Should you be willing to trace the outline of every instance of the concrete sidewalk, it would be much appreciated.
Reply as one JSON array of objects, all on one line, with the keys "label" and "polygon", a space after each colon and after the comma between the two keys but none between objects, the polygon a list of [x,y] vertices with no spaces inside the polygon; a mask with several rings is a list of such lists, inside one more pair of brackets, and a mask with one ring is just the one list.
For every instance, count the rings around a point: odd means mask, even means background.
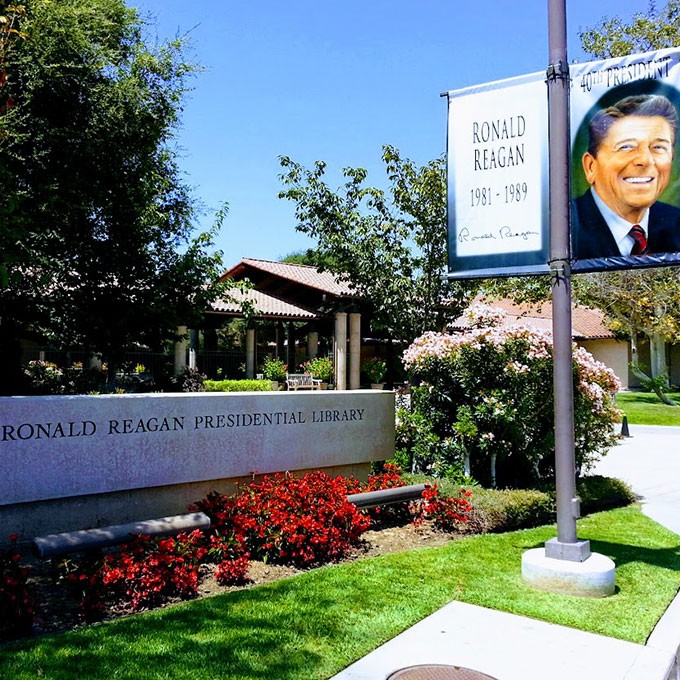
[{"label": "concrete sidewalk", "polygon": [[[336,675],[332,680],[383,680],[398,669],[420,664],[439,664],[461,666],[479,671],[502,680],[680,680],[675,656],[680,646],[680,596],[678,596],[661,619],[645,646],[459,602],[452,602]],[[593,472],[626,480],[641,497],[644,512],[661,524],[680,534],[680,428],[639,426],[629,428],[632,437],[624,440],[603,459]]]},{"label": "concrete sidewalk", "polygon": [[622,440],[620,444],[601,460],[592,472],[621,479],[629,484],[641,499],[643,512],[648,516],[676,533],[680,534],[680,427],[649,426],[631,425],[629,431],[631,436]]}]

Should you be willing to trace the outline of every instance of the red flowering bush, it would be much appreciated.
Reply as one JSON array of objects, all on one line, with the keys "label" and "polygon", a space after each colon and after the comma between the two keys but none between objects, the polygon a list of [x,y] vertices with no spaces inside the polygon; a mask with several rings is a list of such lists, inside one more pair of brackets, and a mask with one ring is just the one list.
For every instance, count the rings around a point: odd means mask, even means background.
[{"label": "red flowering bush", "polygon": [[247,554],[239,557],[224,560],[219,563],[214,573],[215,578],[220,585],[232,585],[241,584],[248,581],[247,576],[249,562]]},{"label": "red flowering bush", "polygon": [[78,612],[82,619],[88,622],[96,621],[102,618],[106,610],[106,604],[108,588],[104,584],[101,577],[103,562],[101,552],[89,555],[79,562],[66,558],[60,564],[61,579],[74,593],[79,602]]},{"label": "red flowering bush", "polygon": [[188,534],[182,533],[175,537],[159,538],[139,535],[123,546],[120,553],[111,553],[102,558],[84,561],[75,565],[67,561],[64,566],[66,582],[80,590],[80,612],[86,620],[96,620],[104,611],[107,603],[124,604],[135,610],[160,604],[173,596],[185,599],[195,596],[197,592],[199,567],[209,550],[203,545],[204,537],[199,529]]},{"label": "red flowering bush", "polygon": [[352,504],[347,501],[347,494],[356,488],[356,484],[340,477],[332,478],[319,470],[299,478],[286,474],[270,475],[247,486],[234,498],[210,494],[207,499],[196,504],[196,508],[211,516],[211,525],[220,534],[242,536],[251,555],[260,560],[297,565],[301,567],[341,559],[370,525],[370,520]]},{"label": "red flowering bush", "polygon": [[20,556],[16,549],[17,535],[13,534],[9,537],[11,544],[10,550],[0,552],[0,639],[14,639],[30,633],[34,617],[34,605],[27,584],[30,567],[20,565]]},{"label": "red flowering bush", "polygon": [[[392,463],[385,463],[382,468],[381,472],[370,475],[366,484],[360,486],[359,492],[368,492],[405,486],[406,482],[401,478],[401,469],[396,465]],[[385,525],[393,523],[407,522],[413,519],[410,507],[408,502],[404,501],[403,503],[399,503],[367,509],[366,511],[373,520]]]},{"label": "red flowering bush", "polygon": [[406,485],[401,476],[401,469],[396,465],[392,463],[385,463],[382,468],[381,472],[370,475],[366,484],[362,486],[361,491],[366,492],[401,487]]},{"label": "red flowering bush", "polygon": [[461,489],[458,496],[441,496],[436,483],[423,491],[422,500],[412,505],[416,523],[429,519],[438,528],[444,531],[455,531],[468,521],[472,508],[469,499],[473,492]]},{"label": "red flowering bush", "polygon": [[184,598],[192,597],[197,593],[198,583],[198,569],[208,550],[202,545],[203,533],[197,530],[188,534],[182,533],[175,537],[159,538],[138,535],[119,555],[108,555],[105,559],[101,573],[102,584],[109,587],[109,592],[116,600],[128,603],[136,610],[159,603],[173,596]]}]

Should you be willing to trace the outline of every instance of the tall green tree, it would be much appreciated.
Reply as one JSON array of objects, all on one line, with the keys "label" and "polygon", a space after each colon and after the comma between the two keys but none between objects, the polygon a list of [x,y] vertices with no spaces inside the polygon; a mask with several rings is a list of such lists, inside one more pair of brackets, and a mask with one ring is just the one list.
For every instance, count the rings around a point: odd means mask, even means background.
[{"label": "tall green tree", "polygon": [[297,229],[317,241],[317,263],[347,280],[362,297],[372,304],[372,329],[395,339],[409,341],[426,330],[440,330],[447,319],[459,311],[471,289],[471,284],[448,283],[442,276],[446,264],[445,167],[441,158],[419,167],[393,147],[385,146],[382,154],[390,189],[386,191],[366,184],[367,172],[360,168],[345,168],[342,172],[347,181],[336,191],[325,182],[326,163],[318,161],[310,170],[286,157],[281,157],[283,190],[278,196],[296,203]]},{"label": "tall green tree", "polygon": [[650,1],[646,12],[637,13],[627,22],[618,17],[605,18],[592,27],[580,31],[579,35],[584,50],[594,58],[601,59],[654,50],[680,45],[680,0],[669,0],[661,9],[657,9],[656,2]]},{"label": "tall green tree", "polygon": [[[223,215],[219,215],[214,230],[196,236],[193,230],[194,204],[178,167],[173,137],[189,81],[196,68],[186,60],[181,39],[151,48],[144,40],[145,25],[138,14],[121,0],[26,0],[19,27],[23,40],[15,40],[5,59],[5,96],[12,99],[11,127],[6,114],[0,116],[0,132],[7,132],[0,146],[0,356],[12,358],[16,378],[19,339],[33,334],[47,338],[58,348],[84,347],[101,354],[114,368],[131,345],[141,343],[159,349],[180,324],[191,324],[217,292],[214,284],[221,265],[220,254],[212,251],[212,239]],[[5,393],[15,386],[4,385]]]}]

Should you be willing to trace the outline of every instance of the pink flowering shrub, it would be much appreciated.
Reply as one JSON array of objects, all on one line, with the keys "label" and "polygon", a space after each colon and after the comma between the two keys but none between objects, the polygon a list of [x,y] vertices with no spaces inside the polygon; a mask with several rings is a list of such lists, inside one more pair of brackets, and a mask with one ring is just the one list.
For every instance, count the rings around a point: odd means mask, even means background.
[{"label": "pink flowering shrub", "polygon": [[[472,317],[472,329],[457,336],[430,332],[416,339],[404,354],[404,364],[413,379],[412,410],[428,422],[430,430],[439,443],[435,450],[444,460],[415,460],[416,466],[429,473],[457,465],[484,485],[523,486],[550,478],[554,473],[554,436],[552,335],[518,324],[502,326],[498,324],[498,316],[480,312]],[[582,348],[574,348],[574,400],[576,459],[578,467],[585,470],[616,441],[612,425],[621,418],[613,398],[620,386],[615,374]],[[483,316],[496,325],[483,326],[477,322]]]}]

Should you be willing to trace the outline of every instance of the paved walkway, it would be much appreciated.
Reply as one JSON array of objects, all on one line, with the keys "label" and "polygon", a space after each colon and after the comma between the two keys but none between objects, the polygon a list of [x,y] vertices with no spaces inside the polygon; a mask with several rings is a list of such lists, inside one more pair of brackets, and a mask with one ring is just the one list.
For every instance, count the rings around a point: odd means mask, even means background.
[{"label": "paved walkway", "polygon": [[[440,664],[467,667],[504,680],[680,680],[674,669],[676,652],[680,644],[680,595],[670,607],[644,646],[458,602],[452,602],[338,674],[332,680],[383,680],[398,669],[419,664]],[[593,472],[620,478],[629,483],[641,498],[644,513],[680,535],[680,428],[644,426],[629,426],[631,435],[605,457]]]},{"label": "paved walkway", "polygon": [[629,483],[641,499],[643,512],[662,525],[680,534],[680,427],[649,426],[631,425],[629,428],[630,436],[600,461],[593,472],[607,476],[619,478]]}]

